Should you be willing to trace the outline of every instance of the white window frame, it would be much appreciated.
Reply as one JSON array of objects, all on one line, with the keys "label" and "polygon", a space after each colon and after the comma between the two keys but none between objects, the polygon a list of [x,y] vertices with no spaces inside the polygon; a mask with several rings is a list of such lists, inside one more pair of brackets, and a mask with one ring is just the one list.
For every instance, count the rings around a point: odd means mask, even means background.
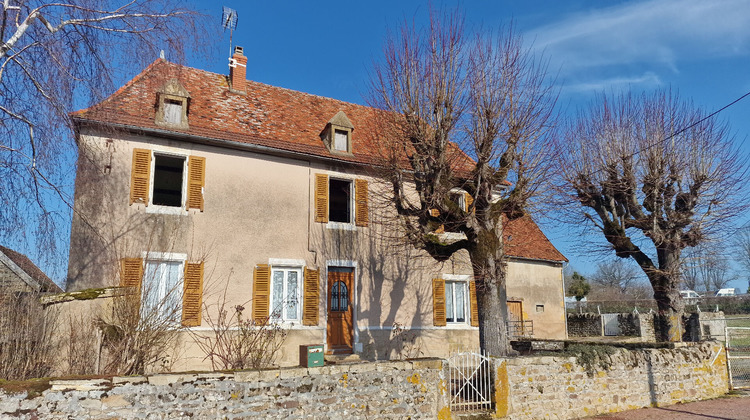
[{"label": "white window frame", "polygon": [[[446,326],[449,328],[453,327],[456,328],[468,328],[471,324],[471,300],[469,283],[471,280],[471,275],[442,274],[441,278],[445,281],[446,316]],[[448,311],[448,283],[456,284],[460,283],[464,285],[464,321],[448,321],[449,316]],[[455,311],[455,291],[452,299],[454,311]],[[442,329],[446,327],[438,327]]]},{"label": "white window frame", "polygon": [[[271,270],[269,297],[269,320],[273,322],[282,323],[298,323],[302,321],[303,300],[302,289],[304,281],[304,273],[303,268],[305,264],[303,260],[270,259],[269,263]],[[274,316],[275,312],[274,303],[275,298],[274,283],[274,272],[282,271],[287,273],[293,271],[297,272],[297,288],[296,292],[297,310],[296,318],[289,318],[286,312],[287,306],[286,304],[288,295],[287,286],[288,288],[288,275],[285,274],[282,285],[282,297],[281,301],[282,307],[282,314],[278,317]]]},{"label": "white window frame", "polygon": [[[146,208],[146,213],[184,215],[188,214],[186,208],[188,168],[189,156],[185,154],[155,149],[151,151],[151,162],[149,186],[149,202]],[[154,193],[156,155],[183,159],[183,171],[181,191],[181,202],[179,207],[174,206],[158,205],[153,203]]]},{"label": "white window frame", "polygon": [[[459,280],[459,281],[447,280],[445,281],[446,299],[446,324],[461,325],[468,324],[470,320],[470,310],[469,306],[470,302],[468,298],[469,292],[468,282]],[[463,289],[463,310],[463,321],[457,321],[456,312],[457,304],[455,289],[456,291],[455,285],[460,285]],[[452,315],[448,313],[449,306],[448,303],[448,299],[450,299],[453,311]],[[449,285],[454,286],[450,288],[452,292],[449,297],[448,293]],[[453,321],[448,320],[452,317]]]},{"label": "white window frame", "polygon": [[[350,230],[356,230],[355,220],[356,214],[355,215],[356,209],[354,193],[355,194],[354,180],[355,179],[328,175],[328,194],[327,201],[328,207],[327,211],[329,220],[327,224],[327,229]],[[349,198],[348,202],[349,210],[349,222],[330,221],[331,197],[331,180],[341,181],[345,181],[349,183]]]},{"label": "white window frame", "polygon": [[[158,300],[159,306],[167,298],[168,293],[176,293],[176,298],[179,309],[180,319],[173,320],[177,324],[181,322],[182,304],[184,281],[184,270],[188,255],[179,253],[147,252],[143,252],[144,267],[142,283],[141,302],[146,303],[152,301],[145,295],[154,291],[145,283],[150,282],[148,270],[148,264],[171,263],[178,263],[178,280],[173,290],[169,291],[165,289],[166,285],[161,283],[162,278],[157,285]],[[148,310],[149,308],[146,304],[142,304],[141,309],[141,314],[143,317],[143,310]],[[166,314],[160,313],[159,316],[162,317]],[[162,312],[166,309],[162,307]]]}]

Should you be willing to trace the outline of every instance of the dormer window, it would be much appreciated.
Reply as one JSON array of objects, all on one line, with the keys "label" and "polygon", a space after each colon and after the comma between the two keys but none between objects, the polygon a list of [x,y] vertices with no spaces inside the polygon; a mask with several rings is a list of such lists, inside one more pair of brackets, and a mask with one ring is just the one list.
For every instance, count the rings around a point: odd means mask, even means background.
[{"label": "dormer window", "polygon": [[349,147],[348,146],[349,140],[349,136],[347,131],[341,130],[335,130],[334,149],[337,151],[348,152]]},{"label": "dormer window", "polygon": [[188,110],[190,95],[177,80],[172,79],[163,86],[157,93],[157,99],[155,121],[157,125],[180,129],[188,129]]},{"label": "dormer window", "polygon": [[354,128],[352,124],[343,111],[339,111],[326,125],[326,126],[320,134],[321,138],[328,149],[333,152],[344,153],[352,153],[352,132]]}]

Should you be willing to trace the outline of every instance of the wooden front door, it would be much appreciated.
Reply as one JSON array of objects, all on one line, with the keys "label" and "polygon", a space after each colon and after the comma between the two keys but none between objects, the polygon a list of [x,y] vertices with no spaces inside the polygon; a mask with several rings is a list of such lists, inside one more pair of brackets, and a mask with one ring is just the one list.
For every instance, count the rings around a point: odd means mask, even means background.
[{"label": "wooden front door", "polygon": [[520,301],[508,301],[507,303],[508,315],[508,319],[510,322],[515,323],[523,321],[522,302]]},{"label": "wooden front door", "polygon": [[522,301],[507,301],[508,321],[508,334],[511,339],[520,337],[524,335],[524,328],[522,306]]},{"label": "wooden front door", "polygon": [[327,334],[328,353],[352,353],[353,333],[353,314],[352,289],[354,274],[352,269],[331,267],[328,272],[328,311]]}]

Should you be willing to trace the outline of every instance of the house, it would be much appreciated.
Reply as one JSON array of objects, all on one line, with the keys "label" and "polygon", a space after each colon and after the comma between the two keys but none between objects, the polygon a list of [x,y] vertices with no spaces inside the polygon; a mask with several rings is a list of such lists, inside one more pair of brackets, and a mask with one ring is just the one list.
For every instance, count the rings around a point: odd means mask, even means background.
[{"label": "house", "polygon": [[25,255],[8,248],[0,246],[0,294],[5,294],[15,292],[31,292],[54,293],[62,292],[62,289],[56,284]]},{"label": "house", "polygon": [[[355,353],[366,359],[387,359],[403,351],[404,337],[397,332],[409,330],[412,350],[426,356],[445,356],[451,347],[477,346],[478,334],[472,271],[465,252],[441,263],[399,241],[393,211],[379,199],[387,187],[372,168],[377,163],[379,110],[246,80],[246,58],[239,47],[230,61],[229,77],[158,60],[98,105],[73,113],[79,150],[67,291],[115,285],[142,286],[146,300],[168,299],[169,290],[181,289],[182,324],[196,331],[208,329],[208,319],[216,319],[217,303],[226,298],[229,306],[242,305],[252,310],[252,317],[281,323],[289,332],[278,362],[296,364],[302,344],[324,344],[328,353]],[[566,338],[561,255],[528,216],[508,223],[504,232],[509,260],[508,292],[513,332],[545,338]],[[199,368],[206,357],[187,340],[176,369]]]}]

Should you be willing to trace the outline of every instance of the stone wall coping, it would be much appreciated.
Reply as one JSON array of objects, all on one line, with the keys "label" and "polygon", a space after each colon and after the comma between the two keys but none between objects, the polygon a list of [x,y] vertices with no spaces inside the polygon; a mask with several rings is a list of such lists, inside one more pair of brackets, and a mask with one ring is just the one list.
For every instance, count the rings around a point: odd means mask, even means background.
[{"label": "stone wall coping", "polygon": [[148,375],[126,376],[115,376],[110,379],[66,379],[50,380],[51,391],[58,391],[75,390],[80,391],[101,390],[120,385],[135,385],[147,383],[156,386],[166,386],[201,381],[218,381],[255,382],[270,382],[280,379],[300,378],[315,375],[336,375],[360,373],[378,371],[426,369],[431,370],[439,370],[443,368],[443,359],[435,358],[427,358],[404,361],[384,361],[332,364],[319,367],[308,368],[304,367],[280,367],[258,370],[246,370],[230,372],[201,372],[167,373]]}]

